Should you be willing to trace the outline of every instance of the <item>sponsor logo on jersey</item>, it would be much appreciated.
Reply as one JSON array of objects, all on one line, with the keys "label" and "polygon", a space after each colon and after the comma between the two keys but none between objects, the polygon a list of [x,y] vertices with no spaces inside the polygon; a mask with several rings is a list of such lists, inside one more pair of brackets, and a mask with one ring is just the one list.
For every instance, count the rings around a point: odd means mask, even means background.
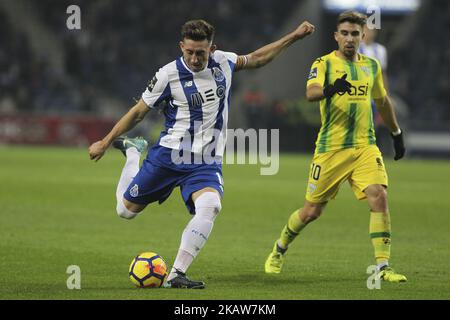
[{"label": "sponsor logo on jersey", "polygon": [[378,167],[381,168],[383,167],[383,164],[381,158],[378,158],[377,156],[376,160]]},{"label": "sponsor logo on jersey", "polygon": [[365,85],[363,85],[356,87],[352,85],[350,88],[350,93],[344,92],[338,93],[338,95],[343,96],[341,95],[347,94],[350,96],[366,96],[368,95],[369,85],[367,84]]},{"label": "sponsor logo on jersey", "polygon": [[321,58],[317,58],[315,61],[315,63],[319,63],[325,61]]},{"label": "sponsor logo on jersey", "polygon": [[148,86],[147,87],[150,92],[152,92],[152,91],[154,88],[158,80],[155,75],[150,82],[149,80]]},{"label": "sponsor logo on jersey", "polygon": [[221,85],[219,85],[216,90],[217,97],[218,96],[221,100],[225,95],[225,87]]},{"label": "sponsor logo on jersey", "polygon": [[185,81],[184,88],[191,87],[192,87],[193,83],[193,81],[187,81],[186,83]]},{"label": "sponsor logo on jersey", "polygon": [[214,101],[215,99],[214,93],[213,89],[210,89],[204,92],[206,99],[206,101]]},{"label": "sponsor logo on jersey", "polygon": [[308,79],[309,80],[316,78],[317,78],[317,67],[311,69],[309,74]]},{"label": "sponsor logo on jersey", "polygon": [[201,107],[204,102],[205,102],[201,94],[202,93],[196,92],[194,93],[192,93],[190,97],[191,99],[191,103],[192,107]]}]

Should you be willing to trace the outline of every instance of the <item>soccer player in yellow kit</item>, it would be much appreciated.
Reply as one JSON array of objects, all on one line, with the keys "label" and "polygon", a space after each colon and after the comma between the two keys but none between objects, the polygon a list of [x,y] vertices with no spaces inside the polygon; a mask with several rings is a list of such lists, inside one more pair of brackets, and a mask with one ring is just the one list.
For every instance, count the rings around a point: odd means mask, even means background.
[{"label": "soccer player in yellow kit", "polygon": [[389,266],[391,229],[386,189],[388,185],[388,180],[381,154],[376,144],[371,105],[371,98],[375,101],[378,110],[387,126],[391,131],[394,142],[395,160],[402,158],[405,152],[402,133],[397,121],[394,109],[383,85],[382,72],[378,61],[358,53],[358,47],[364,35],[363,30],[367,17],[355,11],[347,11],[338,15],[337,30],[334,34],[339,49],[317,59],[313,64],[308,78],[306,95],[309,101],[320,101],[322,124],[316,143],[316,148],[311,165],[304,206],[296,211],[290,216],[265,264],[265,273],[280,273],[288,246],[306,225],[320,216],[329,200],[335,198],[342,183],[348,180],[357,199],[367,199],[370,210],[370,222],[369,233],[373,244],[379,277],[388,282],[403,282],[407,280],[405,276],[397,273]]}]

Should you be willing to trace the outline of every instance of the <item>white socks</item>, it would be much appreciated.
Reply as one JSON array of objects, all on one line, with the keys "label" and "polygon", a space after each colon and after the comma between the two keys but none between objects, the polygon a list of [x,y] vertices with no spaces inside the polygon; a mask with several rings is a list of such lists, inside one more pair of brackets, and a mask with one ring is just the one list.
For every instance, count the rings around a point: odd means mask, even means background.
[{"label": "white socks", "polygon": [[386,262],[383,262],[377,265],[377,271],[379,272],[382,268],[386,267],[390,266],[389,265],[388,261],[384,261]]},{"label": "white socks", "polygon": [[169,281],[176,276],[175,270],[178,270],[185,273],[199,252],[205,244],[213,228],[215,218],[221,209],[221,200],[219,194],[212,192],[205,192],[196,199],[195,204],[195,208],[196,214],[190,221],[184,230],[182,235],[180,247],[171,271],[168,278]]},{"label": "white socks", "polygon": [[131,219],[135,217],[139,213],[135,213],[128,210],[123,203],[123,195],[127,189],[129,185],[138,172],[139,168],[140,152],[136,148],[132,147],[126,150],[126,162],[122,171],[121,177],[120,177],[116,191],[117,205],[116,209],[119,216],[126,219]]}]

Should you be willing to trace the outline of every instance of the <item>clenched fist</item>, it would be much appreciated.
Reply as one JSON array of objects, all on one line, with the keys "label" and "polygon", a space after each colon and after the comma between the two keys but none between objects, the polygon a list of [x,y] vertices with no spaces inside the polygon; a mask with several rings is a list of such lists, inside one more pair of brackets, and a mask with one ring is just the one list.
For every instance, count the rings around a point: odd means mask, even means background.
[{"label": "clenched fist", "polygon": [[311,34],[315,31],[315,26],[308,22],[309,21],[305,21],[301,23],[294,32],[296,37],[296,38],[301,39]]},{"label": "clenched fist", "polygon": [[94,143],[89,147],[89,155],[91,160],[93,160],[98,161],[104,154],[105,153],[108,146],[104,146],[106,145],[102,142],[104,141],[98,141]]}]

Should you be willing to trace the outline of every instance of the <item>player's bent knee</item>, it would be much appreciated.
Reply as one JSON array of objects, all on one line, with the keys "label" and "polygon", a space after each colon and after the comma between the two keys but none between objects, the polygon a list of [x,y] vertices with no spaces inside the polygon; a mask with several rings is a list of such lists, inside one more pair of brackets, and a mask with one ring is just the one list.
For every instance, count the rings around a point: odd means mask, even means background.
[{"label": "player's bent knee", "polygon": [[371,197],[373,200],[378,201],[383,201],[387,200],[387,193],[386,189],[382,186],[380,185],[376,185],[378,186],[373,186],[370,191],[368,197]]},{"label": "player's bent knee", "polygon": [[387,191],[385,187],[381,185],[372,185],[367,188],[365,192],[368,200],[369,201],[369,205],[372,211],[383,212],[387,212],[388,208],[388,198]]},{"label": "player's bent knee", "polygon": [[204,216],[209,220],[214,221],[215,217],[216,217],[222,209],[220,196],[214,192],[205,192],[196,199],[195,204],[196,215],[200,215]]},{"label": "player's bent knee", "polygon": [[382,189],[378,191],[377,198],[377,199],[380,204],[386,204],[387,202],[387,197],[388,199],[387,192],[383,187]]},{"label": "player's bent knee", "polygon": [[118,216],[125,219],[132,219],[136,217],[139,213],[140,212],[134,212],[130,210],[127,208],[126,207],[122,201],[119,201],[117,204],[116,209]]},{"label": "player's bent knee", "polygon": [[325,208],[326,204],[327,203],[318,203],[306,202],[302,210],[301,214],[301,218],[304,223],[308,223],[313,221],[320,217],[324,208]]},{"label": "player's bent knee", "polygon": [[379,199],[387,198],[387,192],[386,188],[382,185],[370,185],[365,191],[366,195],[368,198]]},{"label": "player's bent knee", "polygon": [[321,210],[311,210],[306,213],[305,218],[303,222],[306,223],[312,222],[313,221],[319,218],[321,214]]}]

